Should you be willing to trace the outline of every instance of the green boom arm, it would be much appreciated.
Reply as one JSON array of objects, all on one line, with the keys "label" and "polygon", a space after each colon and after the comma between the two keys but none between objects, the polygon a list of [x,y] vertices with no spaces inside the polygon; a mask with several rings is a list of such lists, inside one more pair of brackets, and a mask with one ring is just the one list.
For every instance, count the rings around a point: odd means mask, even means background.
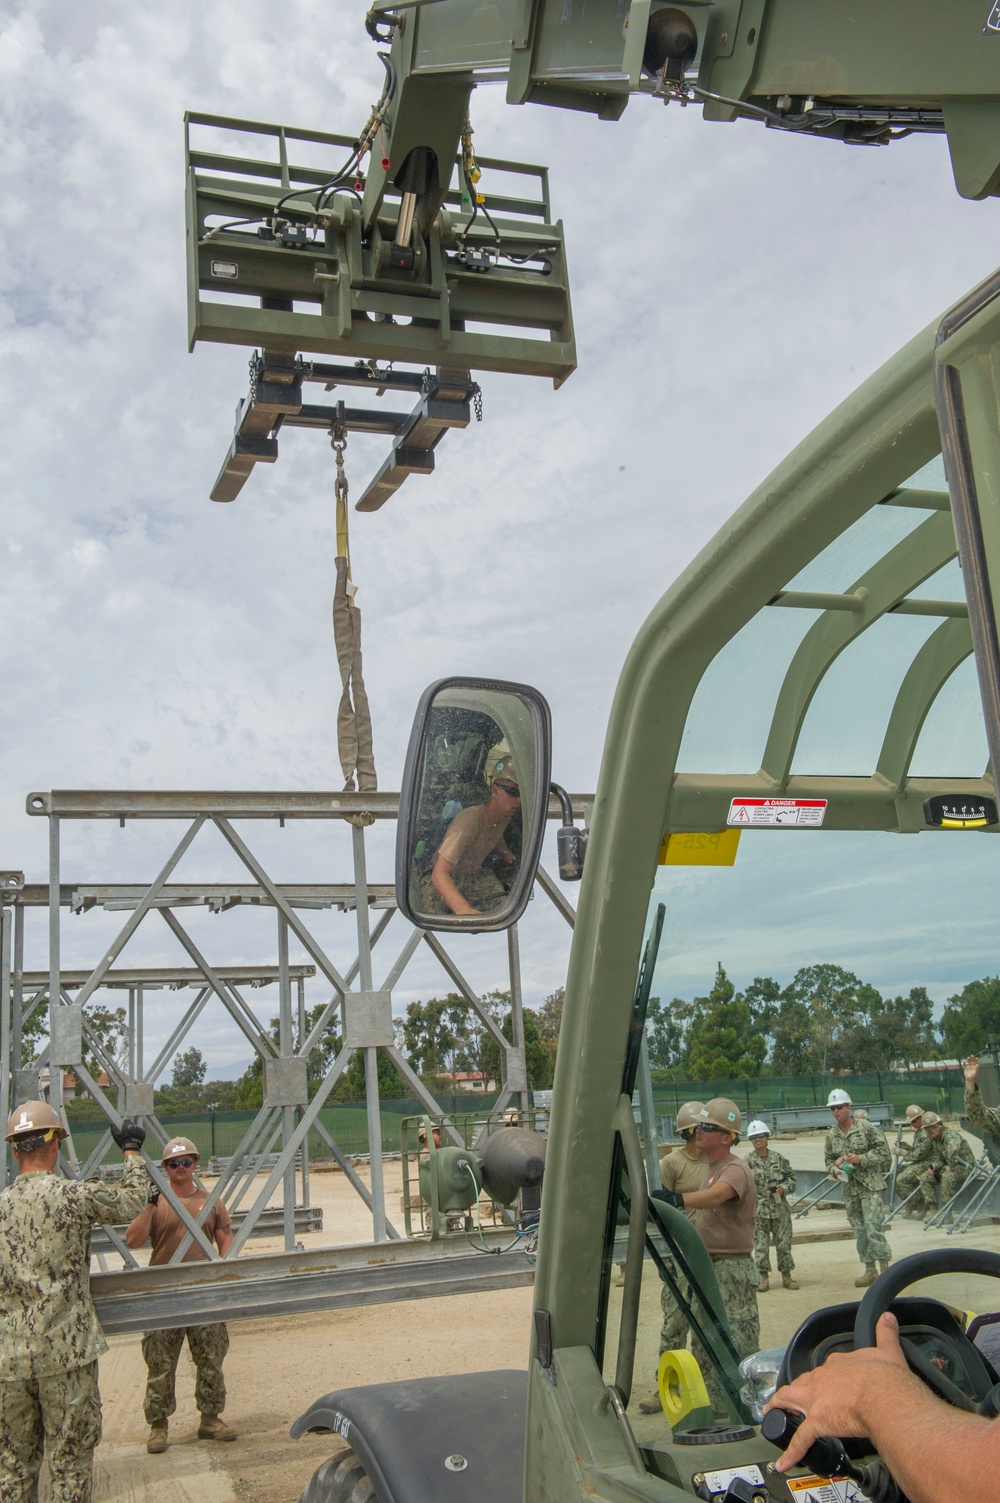
[{"label": "green boom arm", "polygon": [[[377,215],[387,183],[396,182],[413,147],[427,146],[441,163],[454,160],[471,90],[479,81],[506,80],[509,103],[538,103],[592,112],[605,119],[617,119],[635,92],[702,104],[706,120],[729,121],[748,116],[770,127],[858,144],[879,145],[915,132],[946,133],[959,194],[979,199],[1000,192],[1000,5],[994,0],[908,0],[837,0],[697,0],[672,6],[654,0],[408,0],[376,0],[367,22],[371,34],[390,43],[397,85],[387,133],[389,168],[373,163],[364,204],[369,219]],[[440,207],[443,188],[423,191],[417,219],[428,225]]]}]

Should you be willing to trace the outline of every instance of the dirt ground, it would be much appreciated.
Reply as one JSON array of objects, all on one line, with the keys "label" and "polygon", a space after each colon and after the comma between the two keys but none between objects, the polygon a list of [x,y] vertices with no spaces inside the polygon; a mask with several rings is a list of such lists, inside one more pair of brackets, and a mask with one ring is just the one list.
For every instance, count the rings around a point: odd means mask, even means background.
[{"label": "dirt ground", "polygon": [[[97,1456],[94,1503],[154,1503],[248,1503],[294,1503],[313,1470],[337,1448],[332,1436],[314,1435],[292,1442],[288,1426],[315,1398],[335,1388],[437,1373],[457,1373],[527,1365],[532,1289],[523,1289],[381,1305],[301,1316],[232,1322],[231,1347],[225,1368],[229,1395],[225,1417],[239,1437],[229,1444],[198,1441],[192,1365],[184,1349],[178,1375],[178,1411],[171,1422],[170,1445],[165,1455],[147,1456],[142,1405],[145,1372],[138,1336],[112,1337],[101,1367],[105,1435]],[[785,1291],[778,1281],[759,1299],[762,1347],[783,1346],[812,1309],[859,1296],[852,1283],[860,1269],[842,1210],[818,1210],[796,1223],[796,1232],[813,1240],[795,1242],[797,1291]],[[341,1173],[313,1173],[309,1201],[324,1206],[324,1232],[303,1238],[309,1247],[371,1240],[371,1217]],[[658,1279],[648,1263],[643,1292],[631,1418],[642,1441],[665,1433],[663,1417],[639,1418],[636,1401],[654,1391],[660,1317]],[[920,1221],[893,1222],[889,1234],[896,1258],[936,1244],[998,1247],[998,1227],[948,1239],[924,1231]],[[811,1134],[781,1144],[795,1168],[817,1167],[822,1161],[822,1135]],[[968,1282],[936,1292],[971,1309],[997,1308],[996,1285],[987,1291]],[[399,1163],[385,1162],[388,1213],[401,1229]],[[278,1240],[253,1239],[252,1252],[280,1251]],[[620,1291],[612,1291],[611,1330],[616,1330]]]}]

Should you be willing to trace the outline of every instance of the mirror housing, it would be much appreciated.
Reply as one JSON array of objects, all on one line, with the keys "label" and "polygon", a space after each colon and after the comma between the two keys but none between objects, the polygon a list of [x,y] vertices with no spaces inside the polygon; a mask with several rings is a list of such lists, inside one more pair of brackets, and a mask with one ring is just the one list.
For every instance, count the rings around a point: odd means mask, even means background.
[{"label": "mirror housing", "polygon": [[507,929],[521,917],[529,899],[539,863],[548,808],[551,761],[551,715],[543,695],[529,686],[496,680],[453,677],[437,681],[423,693],[417,709],[404,767],[397,831],[396,862],[396,903],[403,915],[421,930],[489,932]]}]

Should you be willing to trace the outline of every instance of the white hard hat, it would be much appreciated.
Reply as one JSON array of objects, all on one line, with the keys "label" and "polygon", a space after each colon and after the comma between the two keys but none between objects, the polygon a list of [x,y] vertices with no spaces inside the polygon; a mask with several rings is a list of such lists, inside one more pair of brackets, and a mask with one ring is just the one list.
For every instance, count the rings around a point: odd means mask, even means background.
[{"label": "white hard hat", "polygon": [[849,1105],[853,1104],[850,1096],[848,1092],[840,1088],[835,1088],[829,1093],[827,1105],[829,1107]]},{"label": "white hard hat", "polygon": [[747,1129],[747,1137],[751,1139],[760,1136],[770,1135],[771,1130],[765,1122],[759,1119],[754,1119],[749,1125]]}]

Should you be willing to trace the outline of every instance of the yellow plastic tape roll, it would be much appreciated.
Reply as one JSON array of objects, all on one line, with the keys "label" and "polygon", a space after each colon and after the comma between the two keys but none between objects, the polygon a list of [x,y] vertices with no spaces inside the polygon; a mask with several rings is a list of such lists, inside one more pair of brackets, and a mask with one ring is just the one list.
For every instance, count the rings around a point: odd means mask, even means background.
[{"label": "yellow plastic tape roll", "polygon": [[711,1405],[699,1365],[689,1350],[666,1350],[661,1356],[658,1369],[658,1387],[662,1408],[672,1428],[676,1427],[685,1416],[695,1409]]}]

